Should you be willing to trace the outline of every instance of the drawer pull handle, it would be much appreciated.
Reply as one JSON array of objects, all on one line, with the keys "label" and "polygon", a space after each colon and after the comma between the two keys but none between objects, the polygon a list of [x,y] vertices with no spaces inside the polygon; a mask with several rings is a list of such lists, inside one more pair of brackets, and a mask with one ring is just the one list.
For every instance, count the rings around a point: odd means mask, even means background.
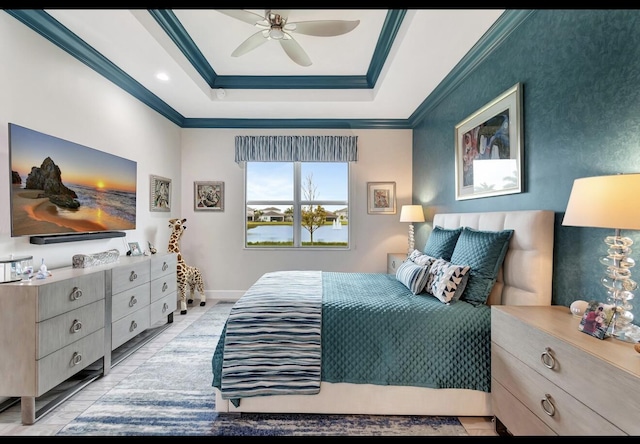
[{"label": "drawer pull handle", "polygon": [[547,394],[545,394],[545,398],[541,399],[540,403],[542,408],[547,415],[551,417],[553,417],[555,413],[556,410],[551,398],[551,395]]},{"label": "drawer pull handle", "polygon": [[70,329],[70,331],[72,334],[76,333],[80,331],[82,327],[82,323],[76,319],[77,320],[74,320]]},{"label": "drawer pull handle", "polygon": [[79,365],[82,360],[82,356],[80,353],[76,352],[74,352],[72,356],[72,358],[71,362],[72,366]]},{"label": "drawer pull handle", "polygon": [[132,271],[129,278],[130,281],[134,281],[138,277],[136,273],[134,272],[136,271]]},{"label": "drawer pull handle", "polygon": [[162,309],[162,313],[165,313],[168,309],[168,304],[166,303],[164,303]]},{"label": "drawer pull handle", "polygon": [[556,361],[552,354],[551,353],[551,349],[548,347],[546,347],[544,352],[541,355],[541,360],[544,366],[550,369],[552,369],[555,367]]},{"label": "drawer pull handle", "polygon": [[166,271],[168,268],[168,264],[165,262],[163,262],[162,271]]},{"label": "drawer pull handle", "polygon": [[165,292],[167,290],[168,286],[166,282],[164,282],[162,288],[162,292]]},{"label": "drawer pull handle", "polygon": [[130,327],[130,332],[133,332],[137,327],[137,323],[134,321],[132,321]]},{"label": "drawer pull handle", "polygon": [[133,307],[137,302],[137,298],[136,300],[135,296],[131,296],[130,302],[129,303],[129,307]]},{"label": "drawer pull handle", "polygon": [[70,299],[72,300],[76,300],[82,297],[83,293],[82,290],[77,287],[74,287],[70,295]]}]

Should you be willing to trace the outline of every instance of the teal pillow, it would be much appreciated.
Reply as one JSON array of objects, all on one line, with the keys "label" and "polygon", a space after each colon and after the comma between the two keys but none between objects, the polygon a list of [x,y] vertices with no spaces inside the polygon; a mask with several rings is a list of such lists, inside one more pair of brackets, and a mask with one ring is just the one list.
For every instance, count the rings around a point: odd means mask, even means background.
[{"label": "teal pillow", "polygon": [[449,261],[453,252],[459,237],[463,229],[462,227],[454,229],[445,229],[436,225],[433,229],[427,240],[424,250],[424,254],[437,258],[442,258]]},{"label": "teal pillow", "polygon": [[396,272],[396,279],[402,283],[415,295],[423,291],[427,282],[428,277],[428,267],[415,264],[415,263],[409,260],[402,263],[398,268]]},{"label": "teal pillow", "polygon": [[470,268],[468,282],[460,299],[471,303],[480,304],[486,303],[497,278],[498,273],[507,251],[514,230],[490,231],[481,231],[465,227],[459,237],[451,257],[451,262],[457,264],[467,264]]}]

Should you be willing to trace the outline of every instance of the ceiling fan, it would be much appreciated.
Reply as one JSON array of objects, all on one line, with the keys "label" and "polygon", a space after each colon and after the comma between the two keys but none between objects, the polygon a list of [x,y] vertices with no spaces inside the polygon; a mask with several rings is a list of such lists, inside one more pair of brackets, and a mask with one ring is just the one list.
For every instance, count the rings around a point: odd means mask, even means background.
[{"label": "ceiling fan", "polygon": [[231,55],[235,58],[245,54],[271,40],[279,41],[286,54],[296,63],[302,66],[310,66],[312,63],[309,57],[292,35],[292,33],[323,37],[337,36],[350,32],[359,25],[360,20],[318,20],[295,22],[288,22],[289,10],[276,10],[266,9],[264,16],[245,10],[220,9],[219,12],[252,25],[260,29],[259,31],[249,37],[235,49]]}]

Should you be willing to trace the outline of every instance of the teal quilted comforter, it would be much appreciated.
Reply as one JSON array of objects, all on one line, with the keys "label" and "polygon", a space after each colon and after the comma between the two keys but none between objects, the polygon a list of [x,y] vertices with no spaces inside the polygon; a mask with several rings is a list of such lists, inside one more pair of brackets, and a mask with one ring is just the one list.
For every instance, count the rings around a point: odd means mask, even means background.
[{"label": "teal quilted comforter", "polygon": [[[447,306],[431,295],[424,294],[414,295],[393,275],[378,273],[360,273],[322,272],[321,380],[328,382],[364,383],[382,385],[415,386],[433,388],[458,388],[490,392],[490,307],[483,305],[475,306],[460,300]],[[224,355],[225,326],[212,358],[213,386],[220,388],[222,363]]]}]

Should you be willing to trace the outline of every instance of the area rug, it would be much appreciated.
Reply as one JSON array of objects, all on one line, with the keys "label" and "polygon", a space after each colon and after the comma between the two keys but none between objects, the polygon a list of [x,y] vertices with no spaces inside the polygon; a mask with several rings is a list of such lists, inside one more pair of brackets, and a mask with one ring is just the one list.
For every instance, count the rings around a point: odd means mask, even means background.
[{"label": "area rug", "polygon": [[233,304],[220,303],[213,306],[128,377],[104,395],[82,414],[61,430],[57,435],[133,436],[369,436],[467,436],[466,432],[456,417],[288,414],[265,414],[219,415],[215,412],[215,397],[212,385],[211,360],[225,321]]}]

